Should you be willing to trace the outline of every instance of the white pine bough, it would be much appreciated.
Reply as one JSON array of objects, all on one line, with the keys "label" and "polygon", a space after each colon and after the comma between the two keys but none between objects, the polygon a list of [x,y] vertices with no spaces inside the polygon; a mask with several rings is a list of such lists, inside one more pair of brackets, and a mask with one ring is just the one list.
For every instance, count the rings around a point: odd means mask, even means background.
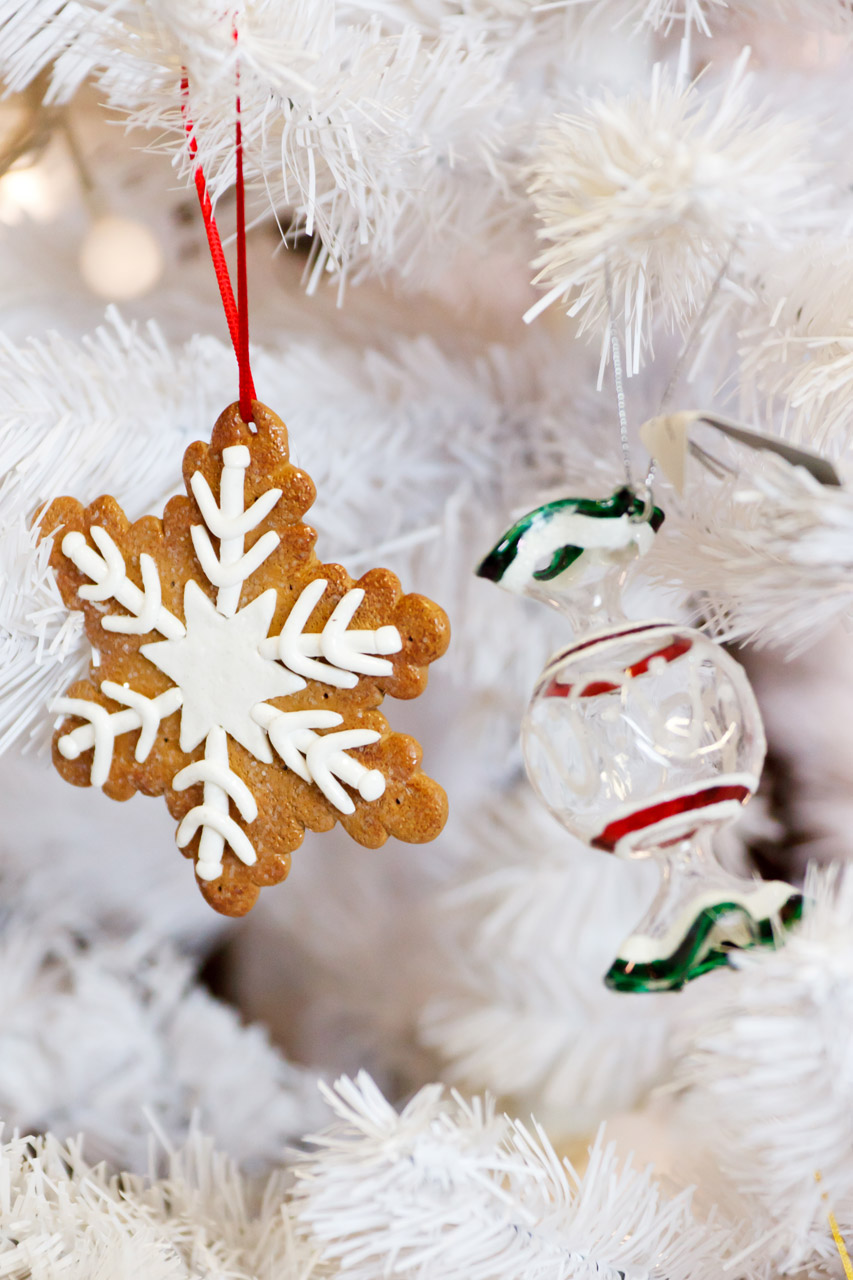
[{"label": "white pine bough", "polygon": [[297,1165],[294,1203],[301,1221],[323,1248],[321,1258],[349,1280],[374,1280],[381,1275],[427,1280],[647,1280],[703,1280],[719,1276],[728,1241],[716,1224],[703,1225],[693,1216],[689,1191],[667,1199],[649,1173],[619,1162],[612,1147],[595,1142],[583,1177],[558,1157],[539,1124],[531,1128],[496,1113],[489,1099],[444,1098],[441,1085],[423,1087],[398,1115],[365,1072],[355,1080],[341,1078],[332,1089],[321,1088],[336,1116],[336,1123],[309,1142],[316,1149]]}]

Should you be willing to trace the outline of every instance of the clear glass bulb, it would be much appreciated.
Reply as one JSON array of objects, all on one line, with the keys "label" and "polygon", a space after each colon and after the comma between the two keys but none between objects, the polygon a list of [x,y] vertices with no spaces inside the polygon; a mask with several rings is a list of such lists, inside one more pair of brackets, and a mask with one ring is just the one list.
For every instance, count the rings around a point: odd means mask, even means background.
[{"label": "clear glass bulb", "polygon": [[774,940],[774,929],[798,916],[802,899],[789,885],[738,876],[720,866],[713,853],[713,832],[735,819],[757,788],[766,748],[760,712],[744,671],[715,641],[695,630],[665,621],[628,622],[621,611],[621,592],[632,561],[646,549],[664,517],[648,503],[624,489],[601,503],[570,499],[535,510],[512,527],[477,571],[509,589],[539,599],[560,610],[572,624],[575,640],[552,657],[538,681],[523,723],[522,744],[529,777],[541,799],[569,831],[591,846],[624,858],[653,857],[661,866],[661,889],[650,911],[621,949],[605,979],[619,990],[673,989],[726,960],[730,948]]}]

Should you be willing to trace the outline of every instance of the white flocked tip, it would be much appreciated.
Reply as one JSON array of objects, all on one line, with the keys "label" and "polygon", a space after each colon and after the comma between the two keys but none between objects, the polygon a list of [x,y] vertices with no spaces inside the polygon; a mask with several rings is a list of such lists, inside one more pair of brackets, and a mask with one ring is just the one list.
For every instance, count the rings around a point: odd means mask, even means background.
[{"label": "white flocked tip", "polygon": [[367,801],[374,801],[381,797],[385,790],[385,778],[379,770],[370,770],[363,775],[358,784],[359,794]]},{"label": "white flocked tip", "polygon": [[65,759],[72,760],[79,758],[81,751],[73,739],[70,733],[57,740],[57,747],[60,753]]}]

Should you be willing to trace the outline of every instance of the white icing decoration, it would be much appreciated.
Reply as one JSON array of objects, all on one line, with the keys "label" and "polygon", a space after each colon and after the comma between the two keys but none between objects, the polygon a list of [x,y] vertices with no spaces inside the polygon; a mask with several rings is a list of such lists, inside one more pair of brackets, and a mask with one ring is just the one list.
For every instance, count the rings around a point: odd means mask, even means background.
[{"label": "white icing decoration", "polygon": [[180,689],[170,688],[156,698],[151,699],[133,690],[126,685],[120,685],[111,681],[103,681],[100,686],[101,692],[111,699],[132,710],[138,715],[140,722],[140,732],[133,758],[138,762],[143,762],[148,756],[154,745],[161,720],[180,708],[182,697]]},{"label": "white icing decoration", "polygon": [[112,598],[129,611],[131,618],[108,614],[101,619],[103,629],[128,634],[144,634],[154,629],[171,640],[184,636],[184,624],[162,605],[159,578],[155,562],[144,552],[140,557],[140,569],[145,590],[141,590],[128,578],[124,558],[110,535],[102,527],[92,526],[89,533],[102,555],[89,546],[84,535],[78,531],[69,532],[62,540],[62,551],[93,584],[80,587],[78,593],[81,599],[102,602]]},{"label": "white icing decoration", "polygon": [[[195,553],[210,584],[218,589],[215,605],[196,580],[184,584],[184,623],[164,607],[157,562],[145,552],[138,557],[142,588],[129,579],[123,554],[106,530],[96,525],[88,531],[97,551],[79,531],[67,533],[61,550],[91,582],[79,588],[79,595],[103,612],[103,629],[128,636],[159,632],[165,639],[142,644],[138,651],[175,684],[153,699],[116,682],[104,681],[100,689],[123,708],[113,714],[96,702],[68,697],[57,699],[51,710],[84,718],[87,723],[58,738],[58,750],[69,761],[94,747],[89,782],[101,786],[108,780],[117,735],[139,729],[134,758],[142,763],[154,748],[162,719],[180,709],[180,751],[192,752],[204,741],[204,758],[179,770],[171,782],[177,792],[202,783],[204,800],[188,812],[177,828],[177,844],[183,849],[201,829],[196,871],[203,881],[220,878],[225,844],[248,866],[258,859],[250,839],[228,809],[232,801],[242,822],[253,823],[259,814],[250,786],[230,767],[228,734],[263,764],[273,763],[272,745],[287,768],[318,788],[341,813],[352,814],[356,807],[342,782],[371,802],[385,793],[385,778],[346,753],[379,741],[380,733],[363,728],[321,733],[343,723],[343,716],[330,710],[281,711],[267,702],[305,689],[305,676],[339,688],[355,688],[359,677],[393,675],[393,665],[383,655],[399,652],[403,644],[398,628],[349,629],[365,593],[358,587],[346,592],[319,633],[306,634],[304,630],[326,589],[326,580],[314,580],[300,594],[278,636],[268,637],[279,597],[271,588],[239,610],[242,586],[279,544],[279,535],[270,529],[245,551],[244,539],[272,512],[282,491],[270,488],[245,509],[245,474],[252,458],[246,446],[224,448],[218,503],[201,471],[193,474],[189,483],[206,527],[193,525],[190,531]],[[127,616],[109,613],[105,603],[112,598],[127,611]],[[93,666],[99,666],[101,656],[93,649]],[[218,554],[210,537],[219,539]]]},{"label": "white icing decoration", "polygon": [[177,847],[184,848],[201,827],[196,873],[201,879],[212,881],[222,875],[222,857],[226,842],[245,865],[252,865],[258,860],[250,839],[229,813],[229,799],[233,801],[244,821],[251,822],[257,818],[257,806],[253,796],[241,779],[230,769],[226,733],[220,726],[214,726],[207,735],[204,760],[189,765],[176,775],[172,784],[175,790],[186,789],[199,781],[203,782],[203,803],[192,808],[181,821],[176,836]]},{"label": "white icing decoration", "polygon": [[100,623],[105,630],[126,634],[144,634],[156,628],[162,602],[159,576],[155,561],[147,553],[141,553],[139,559],[139,566],[142,579],[143,604],[138,616],[106,615]]},{"label": "white icing decoration", "polygon": [[266,730],[270,741],[285,765],[307,782],[312,781],[304,755],[317,735],[311,730],[335,727],[343,722],[343,717],[336,712],[310,709],[290,712],[282,711],[262,702],[252,710],[253,719]]},{"label": "white icing decoration", "polygon": [[[358,674],[374,676],[391,675],[394,667],[388,659],[372,656],[399,652],[403,645],[398,628],[388,625],[374,630],[360,629],[347,630],[366,593],[360,588],[352,588],[341,598],[321,632],[305,634],[304,629],[327,587],[327,580],[317,579],[304,588],[283,625],[280,635],[267,640],[261,646],[262,655],[276,657],[291,670],[303,676],[342,688],[353,688],[358,682]],[[316,661],[317,656],[324,658],[325,662]]]},{"label": "white icing decoration", "polygon": [[152,699],[109,681],[103,681],[100,689],[109,697],[125,705],[127,710],[111,713],[98,703],[85,699],[61,697],[52,704],[51,710],[84,718],[88,723],[62,736],[57,744],[60,755],[69,760],[77,759],[84,751],[94,747],[90,776],[91,785],[101,786],[107,781],[113,757],[115,738],[121,734],[142,728],[135,752],[136,761],[144,761],[152,748],[160,721],[181,706],[181,690],[173,687]]},{"label": "white icing decoration", "polygon": [[207,579],[218,588],[217,609],[226,616],[233,616],[237,609],[243,582],[250,577],[279,544],[279,534],[269,530],[244,554],[244,537],[268,516],[281,496],[281,489],[266,490],[248,509],[244,509],[244,490],[245,472],[250,463],[250,452],[246,446],[238,445],[225,448],[222,453],[223,465],[220,481],[220,501],[216,503],[206,479],[199,470],[193,474],[190,484],[199,509],[210,532],[220,539],[219,556],[215,552],[206,529],[199,525],[192,526],[190,531],[195,551]]},{"label": "white icing decoration", "polygon": [[276,591],[269,589],[229,618],[220,613],[198,585],[191,579],[186,585],[184,599],[186,634],[181,640],[156,642],[141,646],[140,652],[181,688],[183,699],[180,736],[181,751],[193,751],[215,726],[221,726],[259,760],[270,764],[273,759],[266,736],[251,716],[252,708],[264,700],[288,695],[304,688],[306,682],[260,652],[261,642],[266,638],[276,607]]},{"label": "white icing decoration", "polygon": [[[173,788],[178,791],[187,789],[199,782],[212,784],[220,787],[234,802],[242,817],[248,822],[254,822],[258,815],[257,804],[250,790],[233,770],[219,763],[206,753],[205,759],[191,763],[174,776],[172,783]],[[223,732],[218,730],[211,730],[211,734]]]},{"label": "white icing decoration", "polygon": [[313,780],[330,802],[345,814],[354,812],[353,801],[335,780],[334,775],[356,788],[365,799],[374,800],[384,793],[386,783],[383,776],[378,770],[368,770],[357,761],[347,756],[345,751],[372,744],[381,738],[376,731],[354,729],[318,736],[309,748],[306,757],[308,770]]},{"label": "white icing decoration", "polygon": [[343,718],[338,713],[312,710],[287,712],[262,704],[254,708],[253,717],[267,732],[273,746],[285,764],[306,781],[315,783],[330,802],[343,813],[350,814],[356,809],[352,799],[336,780],[335,776],[354,788],[367,801],[378,799],[385,791],[385,779],[379,770],[369,770],[358,761],[346,755],[346,751],[371,744],[379,740],[380,734],[373,730],[357,729],[319,735],[313,729],[330,728],[341,723]]}]

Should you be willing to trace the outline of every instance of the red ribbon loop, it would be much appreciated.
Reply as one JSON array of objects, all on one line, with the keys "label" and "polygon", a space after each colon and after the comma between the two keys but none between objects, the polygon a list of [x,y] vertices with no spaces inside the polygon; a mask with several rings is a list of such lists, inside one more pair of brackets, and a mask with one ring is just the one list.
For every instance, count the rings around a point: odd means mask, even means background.
[{"label": "red ribbon loop", "polygon": [[241,416],[246,423],[253,421],[252,402],[256,397],[250,364],[249,343],[249,327],[242,130],[240,114],[239,69],[237,79],[235,143],[236,154],[237,296],[236,301],[202,166],[197,161],[198,148],[188,107],[189,90],[188,77],[184,74],[181,81],[181,107],[191,160],[195,161],[194,178],[211,255],[232,343],[238,363],[239,381],[239,406]]}]

